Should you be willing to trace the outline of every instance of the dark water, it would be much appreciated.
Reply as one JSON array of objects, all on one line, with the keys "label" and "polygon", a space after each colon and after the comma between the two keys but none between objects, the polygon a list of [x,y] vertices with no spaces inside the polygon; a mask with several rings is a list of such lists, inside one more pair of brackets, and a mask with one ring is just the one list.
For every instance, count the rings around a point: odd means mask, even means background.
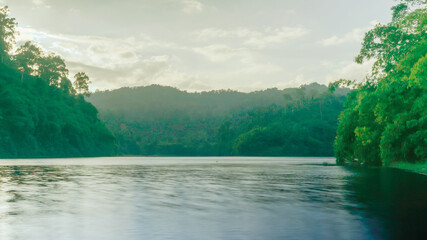
[{"label": "dark water", "polygon": [[215,239],[427,239],[427,176],[414,174],[392,169],[368,169],[356,171],[337,166],[323,166],[323,162],[333,163],[334,159],[310,158],[97,158],[99,159],[0,160],[0,239],[33,239],[37,240],[56,239]]}]

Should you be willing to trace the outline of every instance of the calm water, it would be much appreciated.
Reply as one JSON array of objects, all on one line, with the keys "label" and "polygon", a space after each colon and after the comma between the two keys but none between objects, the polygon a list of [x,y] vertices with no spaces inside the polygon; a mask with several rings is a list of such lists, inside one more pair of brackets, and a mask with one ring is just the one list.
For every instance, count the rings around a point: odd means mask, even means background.
[{"label": "calm water", "polygon": [[427,235],[427,176],[414,174],[392,169],[372,169],[357,171],[337,166],[323,166],[323,162],[334,163],[334,159],[316,158],[98,158],[94,159],[0,160],[0,239],[33,239],[37,240],[56,239],[187,239],[343,239],[421,239]]}]

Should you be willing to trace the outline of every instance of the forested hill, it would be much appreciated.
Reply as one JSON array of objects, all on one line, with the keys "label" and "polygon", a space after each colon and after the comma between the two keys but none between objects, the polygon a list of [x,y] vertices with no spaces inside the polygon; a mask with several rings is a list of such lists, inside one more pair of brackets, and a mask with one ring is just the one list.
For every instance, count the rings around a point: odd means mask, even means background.
[{"label": "forested hill", "polygon": [[114,154],[114,138],[97,117],[97,110],[81,96],[71,96],[55,86],[51,86],[42,79],[30,76],[22,77],[21,73],[0,63],[0,158],[33,157],[68,157],[91,156],[104,156]]},{"label": "forested hill", "polygon": [[63,59],[52,53],[46,54],[33,43],[28,42],[18,47],[16,53],[10,54],[14,41],[16,23],[14,18],[8,18],[8,8],[0,8],[0,144],[0,158],[41,157],[69,157],[92,156],[107,156],[115,153],[115,139],[102,122],[98,119],[96,107],[85,101],[83,94],[87,94],[88,76],[82,72],[75,75],[74,85],[68,77],[68,72]]},{"label": "forested hill", "polygon": [[[289,88],[284,90],[280,90],[276,88],[246,93],[230,90],[217,90],[206,92],[198,92],[192,93],[184,91],[171,87],[156,85],[146,86],[148,87],[121,88],[116,90],[100,92],[91,95],[87,100],[95,105],[102,115],[111,114],[122,116],[126,120],[147,120],[163,118],[193,118],[214,116],[215,117],[224,117],[230,114],[247,110],[259,107],[265,107],[273,104],[280,105],[291,104],[301,98],[311,99],[320,97],[327,93],[328,87],[314,83],[309,85],[305,85],[300,88]],[[336,96],[342,96],[348,93],[348,89],[339,89],[333,94]]]},{"label": "forested hill", "polygon": [[175,88],[155,85],[145,87],[129,88],[123,88],[111,91],[97,92],[89,97],[88,101],[94,104],[99,110],[101,119],[105,121],[108,127],[116,136],[119,147],[119,153],[126,155],[252,155],[279,156],[333,156],[332,143],[336,132],[337,118],[342,108],[342,104],[348,91],[344,89],[339,89],[332,94],[328,93],[328,87],[316,83],[296,88],[291,88],[283,90],[273,89],[248,93],[226,90],[192,93],[181,91]]}]

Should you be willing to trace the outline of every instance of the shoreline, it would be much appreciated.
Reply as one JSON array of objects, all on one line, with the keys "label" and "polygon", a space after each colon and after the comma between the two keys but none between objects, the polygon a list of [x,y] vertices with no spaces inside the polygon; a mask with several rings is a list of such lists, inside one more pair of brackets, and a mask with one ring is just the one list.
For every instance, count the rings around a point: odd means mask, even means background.
[{"label": "shoreline", "polygon": [[387,167],[394,168],[404,170],[416,173],[427,175],[427,162],[421,163],[412,163],[400,162],[396,162],[398,163],[394,163]]}]

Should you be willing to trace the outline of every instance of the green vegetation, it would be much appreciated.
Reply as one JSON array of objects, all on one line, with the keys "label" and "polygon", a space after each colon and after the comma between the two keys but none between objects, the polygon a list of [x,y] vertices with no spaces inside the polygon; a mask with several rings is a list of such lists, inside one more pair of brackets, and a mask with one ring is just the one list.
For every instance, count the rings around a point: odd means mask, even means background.
[{"label": "green vegetation", "polygon": [[425,174],[427,174],[427,162],[421,163],[414,163],[400,162],[396,162],[391,164],[390,163],[390,167],[401,169],[414,172]]},{"label": "green vegetation", "polygon": [[[379,24],[374,28],[366,33],[360,53],[356,58],[356,62],[361,63],[368,59],[375,59],[371,74],[364,83],[355,85],[355,90],[350,93],[339,121],[338,133],[335,143],[335,152],[338,164],[389,165],[399,162],[424,162],[427,158],[427,8],[424,0],[406,0],[393,7],[393,17],[391,22],[385,25]],[[352,82],[341,80],[331,84],[331,90],[343,83],[352,84]]]},{"label": "green vegetation", "polygon": [[84,100],[83,94],[87,94],[89,78],[83,73],[76,74],[75,89],[68,77],[68,72],[64,60],[53,53],[46,54],[33,43],[28,42],[17,48],[16,54],[10,54],[14,41],[16,23],[15,19],[8,17],[8,8],[0,8],[0,53],[1,57],[0,68],[0,158],[37,157],[68,157],[91,156],[102,156],[114,154],[115,146],[114,138],[97,117],[97,111],[95,107]]},{"label": "green vegetation", "polygon": [[332,95],[326,87],[318,84],[311,84],[298,88],[281,90],[271,89],[249,93],[244,93],[226,90],[197,93],[190,93],[169,87],[153,86],[133,88],[123,88],[116,90],[95,93],[88,98],[99,110],[100,116],[117,138],[119,153],[125,155],[168,155],[191,156],[226,155],[266,156],[333,156],[333,145],[337,124],[337,118],[343,107],[343,103],[348,90],[339,89]]},{"label": "green vegetation", "polygon": [[[14,48],[16,21],[8,16],[8,7],[0,8],[0,157],[65,157],[110,155],[114,154],[127,155],[221,156],[230,155],[255,156],[331,156],[335,153],[338,164],[364,165],[407,166],[398,162],[423,163],[427,157],[427,10],[425,0],[403,0],[392,8],[393,16],[391,22],[385,25],[379,24],[366,33],[360,52],[354,61],[361,63],[371,59],[375,60],[371,73],[362,84],[342,79],[330,84],[329,88],[315,83],[285,90],[271,89],[249,93],[225,90],[195,93],[190,93],[173,88],[155,85],[135,88],[123,88],[112,91],[98,92],[90,96],[89,88],[90,80],[86,73],[80,72],[74,75],[74,82],[68,78],[69,72],[63,59],[53,53],[47,53],[30,41]],[[354,87],[353,92],[339,87],[344,85]],[[105,121],[106,127],[98,118],[98,111],[91,103],[99,109],[101,119]]]}]

